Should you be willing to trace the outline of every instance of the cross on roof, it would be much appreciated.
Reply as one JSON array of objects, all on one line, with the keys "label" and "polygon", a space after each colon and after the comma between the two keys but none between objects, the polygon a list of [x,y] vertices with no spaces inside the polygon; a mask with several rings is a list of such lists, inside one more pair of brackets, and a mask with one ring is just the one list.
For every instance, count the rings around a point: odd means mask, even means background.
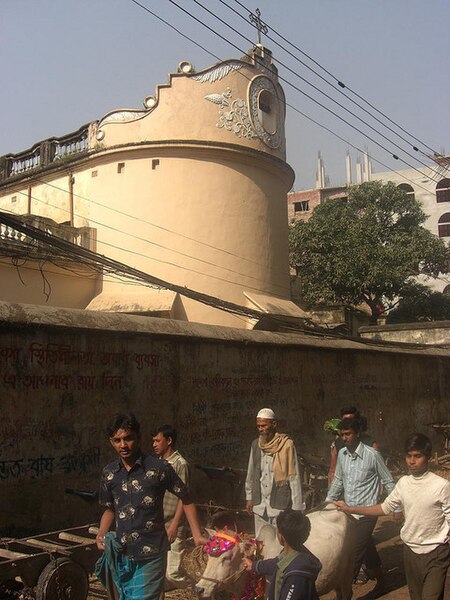
[{"label": "cross on roof", "polygon": [[261,44],[261,33],[268,34],[268,28],[266,24],[261,20],[261,13],[258,7],[254,13],[249,13],[249,19],[252,24],[258,31],[258,44]]}]

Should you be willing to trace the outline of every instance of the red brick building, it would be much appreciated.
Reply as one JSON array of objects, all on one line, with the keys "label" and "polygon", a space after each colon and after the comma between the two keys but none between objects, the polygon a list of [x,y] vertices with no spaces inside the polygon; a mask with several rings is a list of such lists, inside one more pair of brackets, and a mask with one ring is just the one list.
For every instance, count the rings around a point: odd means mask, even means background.
[{"label": "red brick building", "polygon": [[329,199],[343,198],[347,196],[347,186],[338,186],[336,187],[330,187],[306,190],[297,192],[289,192],[287,196],[288,212],[288,219],[289,225],[299,220],[308,221],[315,207]]}]

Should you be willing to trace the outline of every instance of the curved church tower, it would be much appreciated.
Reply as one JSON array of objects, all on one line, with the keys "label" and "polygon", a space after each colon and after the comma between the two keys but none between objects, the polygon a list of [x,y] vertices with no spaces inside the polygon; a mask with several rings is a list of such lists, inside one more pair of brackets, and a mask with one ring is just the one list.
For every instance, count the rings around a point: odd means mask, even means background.
[{"label": "curved church tower", "polygon": [[[28,168],[23,161],[26,153],[2,157],[0,167],[0,208],[47,218],[74,228],[95,232],[96,251],[167,281],[241,305],[272,313],[302,316],[302,311],[290,302],[286,193],[292,188],[294,173],[285,160],[285,98],[268,50],[259,45],[241,60],[229,60],[197,72],[189,62],[182,62],[167,84],[157,86],[156,95],[145,97],[143,109],[116,110],[76,133],[84,132],[84,141],[72,152],[66,148],[69,137],[49,140],[33,147],[28,153],[39,151],[37,163]],[[174,293],[117,283],[103,278],[76,300],[76,307],[97,310],[112,310],[142,314],[158,314],[191,321],[253,328],[255,323]],[[21,189],[20,203],[11,204],[11,199]],[[59,300],[59,305],[71,305],[69,300]]]}]

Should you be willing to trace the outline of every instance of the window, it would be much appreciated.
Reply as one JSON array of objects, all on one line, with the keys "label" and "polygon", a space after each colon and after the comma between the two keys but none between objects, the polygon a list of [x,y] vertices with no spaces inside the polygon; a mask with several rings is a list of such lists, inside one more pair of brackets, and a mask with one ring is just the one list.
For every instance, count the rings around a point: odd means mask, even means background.
[{"label": "window", "polygon": [[446,178],[440,181],[436,186],[436,202],[450,202],[450,179]]},{"label": "window", "polygon": [[294,211],[297,212],[305,212],[309,211],[309,200],[302,200],[304,201],[294,202]]},{"label": "window", "polygon": [[275,100],[273,95],[267,90],[264,90],[260,92],[258,99],[258,113],[259,119],[265,131],[266,131],[270,134],[274,134],[276,131],[276,115]]},{"label": "window", "polygon": [[446,213],[441,216],[438,222],[438,234],[440,238],[445,237],[450,237],[450,212]]},{"label": "window", "polygon": [[124,172],[125,168],[125,163],[123,162],[121,162],[117,164],[117,173],[121,173]]},{"label": "window", "polygon": [[413,187],[411,185],[404,183],[397,185],[398,188],[406,192],[407,195],[411,197],[412,201],[413,200],[415,199],[415,195]]},{"label": "window", "polygon": [[158,167],[160,163],[159,159],[153,159],[152,162],[152,170],[154,170]]}]

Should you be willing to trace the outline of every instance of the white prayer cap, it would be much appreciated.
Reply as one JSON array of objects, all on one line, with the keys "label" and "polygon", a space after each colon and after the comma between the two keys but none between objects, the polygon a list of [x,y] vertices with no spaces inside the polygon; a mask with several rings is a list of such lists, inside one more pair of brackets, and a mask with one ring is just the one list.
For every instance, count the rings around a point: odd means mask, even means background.
[{"label": "white prayer cap", "polygon": [[275,414],[273,410],[269,408],[262,408],[258,413],[256,418],[267,419],[274,420],[276,419]]}]

